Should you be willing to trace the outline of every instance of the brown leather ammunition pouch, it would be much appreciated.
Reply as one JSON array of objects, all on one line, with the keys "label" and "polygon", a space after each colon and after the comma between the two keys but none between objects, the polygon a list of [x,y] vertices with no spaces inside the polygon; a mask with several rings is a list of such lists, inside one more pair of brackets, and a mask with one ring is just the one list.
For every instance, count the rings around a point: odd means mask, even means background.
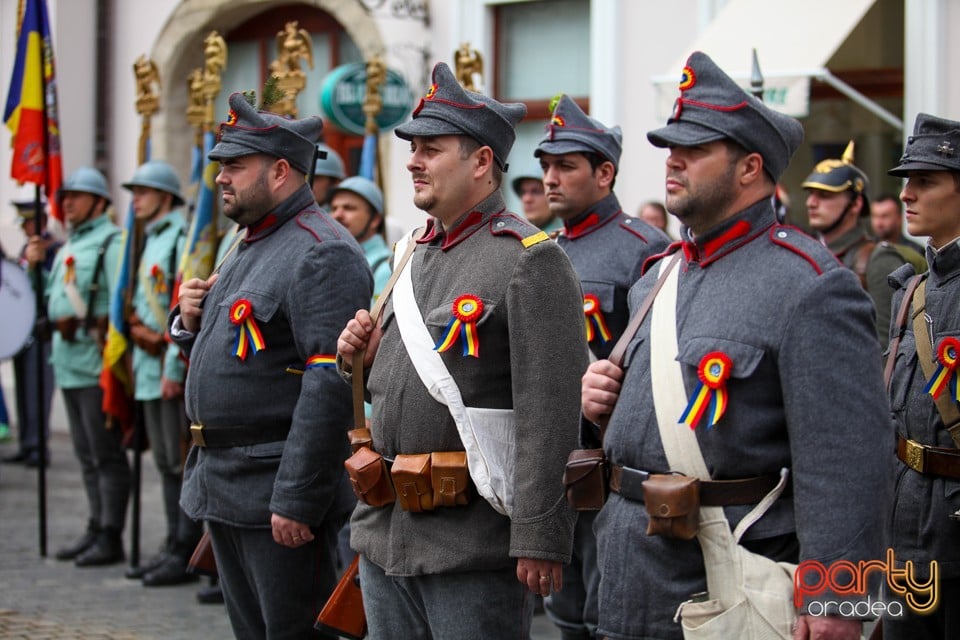
[{"label": "brown leather ammunition pouch", "polygon": [[76,333],[79,327],[80,322],[78,318],[73,316],[53,320],[53,324],[56,331],[60,333],[62,338],[69,342],[74,342],[76,339]]},{"label": "brown leather ammunition pouch", "polygon": [[678,474],[651,474],[642,485],[645,505],[649,518],[647,534],[689,540],[696,537],[699,527],[700,491],[700,479]]},{"label": "brown leather ammunition pouch", "polygon": [[435,452],[431,454],[431,483],[433,494],[434,506],[449,507],[466,505],[469,501],[471,485],[465,451],[451,451],[449,452]]},{"label": "brown leather ammunition pouch", "polygon": [[564,471],[563,480],[567,499],[572,508],[577,511],[597,511],[602,508],[607,498],[609,490],[609,469],[603,449],[577,449],[570,452]]},{"label": "brown leather ammunition pouch", "polygon": [[396,499],[396,495],[385,460],[381,455],[364,446],[346,460],[344,464],[354,491],[359,501],[374,507],[380,507],[393,503]]},{"label": "brown leather ammunition pouch", "polygon": [[404,510],[416,513],[434,509],[433,492],[431,480],[431,453],[422,454],[405,454],[397,455],[391,468],[391,474],[398,501]]},{"label": "brown leather ammunition pouch", "polygon": [[372,449],[372,436],[370,430],[364,427],[359,428],[348,430],[348,437],[351,448],[351,453],[355,453],[362,447],[367,447]]}]

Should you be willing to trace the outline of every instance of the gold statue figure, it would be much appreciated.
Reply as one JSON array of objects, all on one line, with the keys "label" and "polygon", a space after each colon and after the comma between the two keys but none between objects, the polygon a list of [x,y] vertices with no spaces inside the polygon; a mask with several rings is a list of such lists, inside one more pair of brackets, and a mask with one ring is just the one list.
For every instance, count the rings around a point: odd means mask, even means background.
[{"label": "gold statue figure", "polygon": [[467,90],[472,91],[478,91],[483,79],[483,58],[479,51],[475,49],[471,49],[469,43],[463,42],[460,46],[454,53],[455,76],[460,84]]},{"label": "gold statue figure", "polygon": [[158,69],[152,60],[141,54],[136,60],[133,66],[136,82],[137,97],[135,103],[137,112],[148,117],[155,113],[159,110],[159,87],[160,83]]},{"label": "gold statue figure", "polygon": [[276,76],[278,86],[286,96],[272,107],[278,113],[297,117],[298,113],[295,102],[298,95],[306,86],[306,76],[300,65],[301,60],[306,60],[310,70],[314,68],[311,35],[304,29],[299,27],[298,21],[286,22],[284,29],[277,33],[276,40],[278,51],[278,57],[270,65],[271,74]]}]

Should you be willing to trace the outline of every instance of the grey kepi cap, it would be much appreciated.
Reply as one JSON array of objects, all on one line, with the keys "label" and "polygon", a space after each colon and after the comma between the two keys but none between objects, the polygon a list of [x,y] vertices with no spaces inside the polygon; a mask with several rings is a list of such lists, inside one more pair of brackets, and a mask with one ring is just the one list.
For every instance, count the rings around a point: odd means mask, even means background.
[{"label": "grey kepi cap", "polygon": [[618,168],[622,149],[622,135],[620,127],[607,128],[597,120],[588,116],[570,97],[564,94],[559,99],[552,114],[550,123],[544,127],[545,133],[534,153],[536,158],[545,153],[556,155],[577,152],[596,153],[613,164],[616,172]]},{"label": "grey kepi cap", "polygon": [[257,110],[247,102],[246,98],[240,93],[233,93],[229,98],[230,109],[227,120],[220,125],[217,143],[208,155],[209,159],[216,161],[260,153],[287,160],[293,168],[307,176],[312,168],[316,142],[322,130],[323,123],[320,117],[313,116],[298,120],[289,119],[279,115]]},{"label": "grey kepi cap", "polygon": [[739,144],[749,152],[757,152],[763,157],[765,171],[777,182],[803,139],[803,126],[793,118],[775,111],[743,89],[714,63],[710,57],[701,52],[694,52],[688,59],[679,83],[680,95],[675,102],[674,110],[665,127],[647,133],[648,140],[657,147],[679,146],[686,147],[695,146],[727,138]]},{"label": "grey kepi cap", "polygon": [[954,121],[920,112],[916,118],[913,135],[909,136],[898,166],[888,171],[889,175],[907,177],[909,171],[916,170],[941,171],[960,171],[960,122]]},{"label": "grey kepi cap", "polygon": [[433,69],[431,86],[414,111],[411,120],[395,129],[396,136],[409,141],[415,136],[430,137],[449,135],[466,135],[491,148],[496,162],[503,171],[507,170],[506,160],[516,138],[515,127],[526,114],[526,106],[519,103],[501,103],[487,96],[466,90],[459,84],[447,65],[438,62]]}]

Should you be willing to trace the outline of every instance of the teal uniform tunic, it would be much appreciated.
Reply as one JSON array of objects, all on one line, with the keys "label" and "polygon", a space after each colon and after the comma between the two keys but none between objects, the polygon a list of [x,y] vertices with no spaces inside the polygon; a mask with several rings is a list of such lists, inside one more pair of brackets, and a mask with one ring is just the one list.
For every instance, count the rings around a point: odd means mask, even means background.
[{"label": "teal uniform tunic", "polygon": [[[97,281],[100,287],[91,312],[92,318],[108,316],[110,302],[116,283],[116,271],[121,251],[121,231],[104,215],[86,221],[71,230],[68,241],[57,254],[46,284],[48,316],[52,322],[79,315],[67,294],[67,271],[72,270],[76,289],[84,304],[89,304],[89,292],[94,276],[99,249],[105,247],[103,267]],[[56,331],[53,336],[51,361],[57,386],[64,390],[98,386],[102,365],[102,354],[95,340],[84,331],[78,330],[73,341],[67,341]],[[72,269],[67,265],[72,261]]]},{"label": "teal uniform tunic", "polygon": [[389,279],[392,272],[391,265],[392,252],[387,246],[381,234],[376,234],[361,243],[365,258],[373,273],[374,281],[373,296],[371,300],[371,309]]},{"label": "teal uniform tunic", "polygon": [[[165,331],[166,320],[171,306],[171,297],[183,247],[186,228],[186,222],[180,210],[174,210],[162,218],[148,225],[145,230],[146,241],[140,260],[133,304],[135,312],[146,327],[160,333]],[[163,356],[152,356],[139,347],[134,346],[133,363],[136,400],[154,400],[161,398],[161,376],[180,384],[185,379],[186,364],[180,357],[180,348],[174,344],[169,344]]]}]

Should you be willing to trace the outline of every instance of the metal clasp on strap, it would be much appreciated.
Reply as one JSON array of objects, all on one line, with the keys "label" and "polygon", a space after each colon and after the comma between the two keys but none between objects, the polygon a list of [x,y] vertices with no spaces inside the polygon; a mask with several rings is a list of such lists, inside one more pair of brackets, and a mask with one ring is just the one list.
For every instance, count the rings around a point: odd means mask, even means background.
[{"label": "metal clasp on strap", "polygon": [[905,439],[904,462],[912,469],[920,473],[924,473],[924,446],[910,439]]},{"label": "metal clasp on strap", "polygon": [[204,426],[201,424],[192,424],[190,427],[190,431],[193,443],[199,447],[206,447],[206,442],[203,433]]}]

